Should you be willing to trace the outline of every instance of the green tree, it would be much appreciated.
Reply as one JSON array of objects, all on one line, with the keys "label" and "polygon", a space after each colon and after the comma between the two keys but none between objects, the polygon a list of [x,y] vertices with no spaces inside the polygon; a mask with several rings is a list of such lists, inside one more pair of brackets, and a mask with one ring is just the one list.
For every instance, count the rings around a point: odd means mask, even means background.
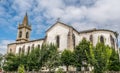
[{"label": "green tree", "polygon": [[2,68],[2,64],[3,56],[0,52],[0,71]]},{"label": "green tree", "polygon": [[103,43],[98,43],[94,49],[91,44],[90,48],[90,52],[88,55],[86,52],[88,59],[89,63],[93,66],[94,66],[94,73],[105,73],[103,72],[107,71],[108,67],[110,63],[110,58],[112,53],[112,49],[108,46],[107,46]]},{"label": "green tree", "polygon": [[49,70],[50,73],[52,69],[53,71],[57,68],[55,67],[58,67],[60,63],[60,56],[56,46],[55,45],[51,43],[51,44],[47,46],[49,46],[48,49],[47,55],[48,53],[47,59],[45,63],[45,65]]},{"label": "green tree", "polygon": [[112,49],[112,54],[110,58],[110,63],[109,68],[108,66],[109,71],[120,71],[120,66],[119,55],[117,51],[114,50],[116,49]]},{"label": "green tree", "polygon": [[25,73],[24,65],[21,64],[18,68],[18,73]]},{"label": "green tree", "polygon": [[17,69],[19,65],[19,60],[17,56],[11,53],[10,53],[6,55],[5,58],[5,62],[3,68],[5,71],[17,71]]},{"label": "green tree", "polygon": [[74,59],[74,64],[77,68],[77,70],[81,70],[81,67],[86,67],[84,68],[88,67],[84,65],[83,62],[87,62],[85,63],[88,64],[87,60],[88,62],[88,59],[86,55],[86,51],[89,55],[90,42],[88,41],[85,40],[87,39],[83,39],[75,48],[74,52],[74,56],[75,60]]},{"label": "green tree", "polygon": [[66,66],[67,71],[68,71],[68,67],[73,64],[74,59],[73,56],[73,52],[72,52],[69,50],[64,50],[61,55],[61,58],[62,64]]}]

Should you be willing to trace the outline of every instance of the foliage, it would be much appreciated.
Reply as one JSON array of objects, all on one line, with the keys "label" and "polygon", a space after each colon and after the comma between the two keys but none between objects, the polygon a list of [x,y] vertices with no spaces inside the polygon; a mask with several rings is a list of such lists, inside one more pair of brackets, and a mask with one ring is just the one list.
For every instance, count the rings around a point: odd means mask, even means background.
[{"label": "foliage", "polygon": [[4,55],[0,54],[0,67],[1,67],[3,56]]},{"label": "foliage", "polygon": [[74,62],[73,53],[69,50],[64,50],[61,55],[61,60],[63,65],[64,64],[66,67],[68,72],[68,68],[71,64],[72,66],[73,60]]},{"label": "foliage", "polygon": [[109,71],[120,71],[120,64],[118,51],[117,53],[114,48],[112,51],[112,54],[110,58],[110,63],[109,68],[108,66]]},{"label": "foliage", "polygon": [[20,65],[18,68],[18,73],[25,73],[24,69],[24,65]]},{"label": "foliage", "polygon": [[46,45],[48,44],[43,44],[41,48],[36,48],[32,50],[29,54],[23,54],[23,53],[19,55],[15,55],[11,53],[7,54],[5,58],[5,60],[6,60],[4,65],[3,67],[5,71],[17,71],[19,65],[22,65],[20,64],[24,65],[25,70],[29,71],[34,70],[40,70],[41,68],[41,67],[45,66],[50,69],[52,69],[56,67],[57,65],[58,67],[59,59],[59,54],[55,45],[54,44]]},{"label": "foliage", "polygon": [[6,55],[5,58],[5,62],[3,68],[5,71],[17,71],[19,64],[19,58],[15,55],[11,53],[10,53]]},{"label": "foliage", "polygon": [[47,54],[48,53],[47,59],[45,63],[45,65],[49,70],[51,73],[51,70],[55,70],[55,68],[59,66],[60,62],[60,58],[59,53],[56,46],[53,44],[49,44],[51,45],[47,45],[49,46],[48,50]]},{"label": "foliage", "polygon": [[94,73],[102,73],[107,70],[108,67],[110,63],[110,58],[112,53],[112,49],[108,46],[107,46],[103,43],[98,43],[94,49],[91,44],[90,49],[90,54],[86,53],[88,58],[89,63],[93,66],[94,66]]},{"label": "foliage", "polygon": [[63,68],[59,68],[56,73],[64,73],[63,69],[64,70]]},{"label": "foliage", "polygon": [[[86,55],[86,51],[89,55],[90,42],[88,41],[85,40],[87,39],[83,39],[75,48],[74,53],[75,62],[74,60],[75,63],[74,64],[77,68],[80,68],[84,66],[82,62],[85,62],[83,61],[87,62],[88,60],[87,56]],[[81,69],[79,69],[79,70],[80,70]]]}]

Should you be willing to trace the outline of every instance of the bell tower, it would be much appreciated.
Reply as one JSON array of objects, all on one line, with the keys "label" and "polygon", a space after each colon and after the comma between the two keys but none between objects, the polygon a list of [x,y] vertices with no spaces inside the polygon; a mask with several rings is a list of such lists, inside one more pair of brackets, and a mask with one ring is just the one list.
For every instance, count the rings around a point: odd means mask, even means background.
[{"label": "bell tower", "polygon": [[22,22],[22,24],[19,24],[18,27],[17,40],[15,41],[19,43],[20,42],[25,42],[29,41],[31,29],[31,25],[29,25],[28,21],[28,17],[27,13],[26,13]]}]

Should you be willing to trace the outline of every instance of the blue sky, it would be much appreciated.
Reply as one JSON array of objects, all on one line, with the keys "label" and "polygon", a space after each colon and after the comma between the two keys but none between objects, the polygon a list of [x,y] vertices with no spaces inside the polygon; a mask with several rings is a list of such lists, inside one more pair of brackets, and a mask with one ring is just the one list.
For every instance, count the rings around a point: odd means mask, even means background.
[{"label": "blue sky", "polygon": [[[19,23],[22,23],[23,18],[26,12],[28,13],[29,21],[30,24],[32,25],[31,40],[35,39],[44,38],[45,34],[45,31],[56,22],[57,18],[60,18],[61,21],[67,24],[72,26],[78,30],[79,31],[91,29],[95,28],[102,29],[107,29],[111,30],[116,31],[119,33],[120,33],[120,0],[0,0],[0,40],[0,53],[6,53],[7,44],[13,42],[15,42],[17,33],[17,27]],[[120,37],[119,38],[120,40]]]}]

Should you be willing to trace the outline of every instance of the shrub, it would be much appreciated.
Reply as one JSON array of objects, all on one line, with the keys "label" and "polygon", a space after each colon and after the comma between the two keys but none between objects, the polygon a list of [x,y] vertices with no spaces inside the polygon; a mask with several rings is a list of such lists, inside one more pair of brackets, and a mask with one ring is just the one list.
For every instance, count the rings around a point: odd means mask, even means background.
[{"label": "shrub", "polygon": [[20,65],[18,68],[18,73],[25,73],[24,65]]}]

